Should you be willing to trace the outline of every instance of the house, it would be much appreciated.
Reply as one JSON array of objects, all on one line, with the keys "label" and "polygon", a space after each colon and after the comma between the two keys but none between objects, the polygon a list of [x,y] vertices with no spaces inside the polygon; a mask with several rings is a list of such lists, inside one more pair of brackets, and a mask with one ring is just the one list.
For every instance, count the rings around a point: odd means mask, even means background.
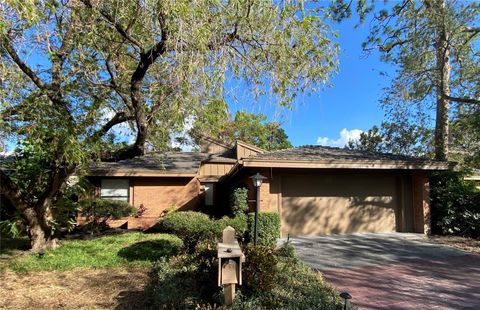
[{"label": "house", "polygon": [[464,177],[464,180],[472,182],[475,186],[476,188],[480,190],[480,169],[473,169],[471,173],[468,175]]},{"label": "house", "polygon": [[319,235],[337,233],[370,232],[390,232],[394,231],[426,233],[430,230],[429,215],[429,191],[428,172],[435,170],[449,170],[452,163],[387,154],[371,153],[321,146],[305,146],[268,152],[239,140],[230,146],[206,137],[201,146],[201,152],[169,154],[150,153],[144,156],[113,163],[99,163],[90,168],[89,176],[96,189],[96,196],[128,201],[136,207],[143,205],[146,209],[144,215],[111,222],[111,226],[126,226],[130,228],[146,228],[155,224],[163,212],[170,209],[188,210],[206,208],[213,212],[221,213],[228,203],[228,197],[233,187],[242,186],[249,188],[249,199],[254,202],[255,190],[250,177],[258,172],[266,177],[260,189],[260,212],[277,212],[281,214],[282,235]]}]

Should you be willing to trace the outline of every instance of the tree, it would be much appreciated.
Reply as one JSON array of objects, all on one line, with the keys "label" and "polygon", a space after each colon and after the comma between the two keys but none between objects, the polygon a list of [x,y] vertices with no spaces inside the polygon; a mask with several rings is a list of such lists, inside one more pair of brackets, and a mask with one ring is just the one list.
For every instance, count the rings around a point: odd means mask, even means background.
[{"label": "tree", "polygon": [[432,145],[428,139],[431,135],[431,130],[426,129],[410,122],[406,118],[400,123],[394,123],[382,122],[380,127],[374,126],[366,132],[361,133],[358,141],[349,140],[347,148],[370,152],[377,152],[399,154],[420,157],[428,157],[432,152]]},{"label": "tree", "polygon": [[[449,149],[449,117],[451,109],[450,104],[455,103],[454,111],[467,107],[480,104],[480,83],[478,77],[480,70],[478,43],[480,30],[478,17],[480,12],[480,3],[476,2],[437,0],[426,0],[420,1],[404,0],[379,10],[375,8],[375,1],[368,2],[361,0],[356,5],[362,21],[370,12],[374,16],[370,34],[362,47],[367,51],[375,49],[380,51],[383,60],[397,66],[396,75],[382,100],[383,105],[391,116],[391,121],[395,123],[403,118],[412,116],[391,112],[398,111],[399,105],[404,105],[403,110],[420,110],[419,116],[414,116],[417,121],[423,117],[422,123],[428,123],[424,117],[429,114],[424,111],[435,105],[435,158],[441,160],[448,159]],[[352,2],[338,1],[331,9],[336,20],[351,16]]]},{"label": "tree", "polygon": [[[18,1],[12,0],[0,3],[0,18],[1,134],[18,143],[12,174],[0,171],[0,193],[13,204],[27,225],[33,251],[38,251],[53,246],[55,241],[52,229],[55,203],[63,193],[69,176],[84,170],[92,160],[118,160],[144,154],[148,144],[154,147],[165,145],[171,130],[181,127],[192,111],[212,98],[222,97],[227,76],[246,85],[254,98],[270,92],[281,105],[290,105],[298,92],[319,90],[335,68],[337,47],[331,40],[331,31],[323,21],[322,12],[317,7],[300,3],[269,1],[156,1],[84,0]],[[127,145],[119,148],[116,143],[123,141]],[[124,132],[114,131],[123,125]]]},{"label": "tree", "polygon": [[222,100],[211,100],[196,116],[196,120],[191,131],[191,135],[194,141],[198,142],[200,136],[208,136],[213,137],[227,144],[231,143],[234,139],[239,139],[243,141],[257,146],[266,150],[272,150],[283,149],[292,147],[287,135],[278,122],[267,122],[267,117],[263,114],[257,114],[244,111],[237,111],[233,119],[228,109],[228,105]]}]

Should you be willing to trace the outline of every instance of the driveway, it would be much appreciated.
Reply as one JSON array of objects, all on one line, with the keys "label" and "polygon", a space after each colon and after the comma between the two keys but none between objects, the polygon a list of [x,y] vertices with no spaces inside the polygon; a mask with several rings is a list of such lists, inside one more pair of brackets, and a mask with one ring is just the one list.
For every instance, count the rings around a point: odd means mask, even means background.
[{"label": "driveway", "polygon": [[430,243],[422,234],[392,233],[390,234],[365,234],[337,235],[322,237],[298,237],[290,238],[297,251],[298,257],[308,265],[322,272],[327,281],[340,291],[348,291],[353,297],[352,301],[360,309],[461,309],[466,310],[480,309],[480,255],[466,252],[441,245]]}]

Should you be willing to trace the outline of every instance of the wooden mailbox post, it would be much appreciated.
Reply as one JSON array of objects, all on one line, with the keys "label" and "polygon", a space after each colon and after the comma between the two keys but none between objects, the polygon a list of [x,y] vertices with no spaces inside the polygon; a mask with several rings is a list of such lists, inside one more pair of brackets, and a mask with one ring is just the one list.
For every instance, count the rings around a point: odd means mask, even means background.
[{"label": "wooden mailbox post", "polygon": [[229,226],[224,229],[222,243],[218,243],[218,285],[224,288],[225,305],[231,305],[235,297],[235,284],[242,285],[242,263],[245,262],[245,257],[235,237],[235,229]]}]

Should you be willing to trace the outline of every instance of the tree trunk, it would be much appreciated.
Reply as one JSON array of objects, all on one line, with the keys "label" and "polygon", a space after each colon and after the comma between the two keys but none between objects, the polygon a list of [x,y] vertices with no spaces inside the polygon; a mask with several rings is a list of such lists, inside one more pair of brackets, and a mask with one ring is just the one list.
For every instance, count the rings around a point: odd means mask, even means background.
[{"label": "tree trunk", "polygon": [[52,230],[47,220],[48,215],[41,215],[31,207],[29,207],[23,212],[23,216],[28,226],[28,233],[30,241],[31,247],[31,251],[36,253],[40,252],[56,247],[57,243],[56,239],[53,238],[52,234]]},{"label": "tree trunk", "polygon": [[[450,96],[450,76],[451,72],[450,55],[450,48],[448,42],[448,35],[445,28],[445,25],[440,25],[435,45],[436,51],[436,61],[438,73],[438,83],[436,89],[436,113],[435,136],[435,159],[440,160],[448,160],[449,120],[449,100],[444,99],[444,95]],[[445,12],[445,4],[443,0],[440,0],[438,4],[441,11]]]}]

